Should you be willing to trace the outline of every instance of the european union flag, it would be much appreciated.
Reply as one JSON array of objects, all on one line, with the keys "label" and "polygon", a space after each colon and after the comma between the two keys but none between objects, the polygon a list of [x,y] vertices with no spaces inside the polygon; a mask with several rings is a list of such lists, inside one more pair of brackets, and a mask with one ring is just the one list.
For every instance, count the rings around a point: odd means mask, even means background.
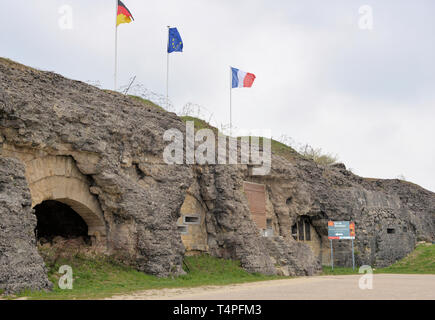
[{"label": "european union flag", "polygon": [[177,28],[169,28],[169,36],[168,49],[168,53],[177,52],[182,52],[183,50],[183,42]]}]

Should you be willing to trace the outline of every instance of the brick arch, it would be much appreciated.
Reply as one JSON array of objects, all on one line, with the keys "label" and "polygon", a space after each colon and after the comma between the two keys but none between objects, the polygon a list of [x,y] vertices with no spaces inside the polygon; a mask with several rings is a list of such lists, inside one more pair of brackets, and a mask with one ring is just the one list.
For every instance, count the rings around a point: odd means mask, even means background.
[{"label": "brick arch", "polygon": [[33,207],[47,200],[55,200],[68,205],[81,216],[88,226],[88,234],[97,238],[106,236],[106,229],[102,211],[96,197],[90,193],[90,185],[87,177],[81,173],[77,167],[73,158],[69,156],[65,156],[61,155],[57,156],[48,155],[41,150],[4,144],[2,151],[2,155],[19,159],[24,163],[26,172],[26,177],[31,193]]},{"label": "brick arch", "polygon": [[32,205],[33,207],[47,200],[55,200],[68,205],[81,216],[88,226],[88,234],[91,236],[106,236],[106,230],[102,211],[95,196],[90,193],[90,186],[87,178],[79,171],[71,157],[59,156],[48,156],[41,158],[37,158],[26,162],[26,176],[32,198]]}]

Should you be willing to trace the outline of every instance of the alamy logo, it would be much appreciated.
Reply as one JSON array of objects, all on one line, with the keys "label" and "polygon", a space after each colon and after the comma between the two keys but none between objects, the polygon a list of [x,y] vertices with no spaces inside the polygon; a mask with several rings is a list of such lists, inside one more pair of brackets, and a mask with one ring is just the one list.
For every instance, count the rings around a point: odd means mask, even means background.
[{"label": "alamy logo", "polygon": [[368,265],[364,265],[359,268],[359,272],[360,274],[364,274],[359,280],[359,288],[362,290],[367,290],[365,289],[372,290],[373,288],[373,269],[369,266]]},{"label": "alamy logo", "polygon": [[63,274],[64,275],[60,277],[58,284],[60,289],[65,290],[72,290],[73,288],[73,271],[71,267],[67,265],[62,265],[59,270],[59,274]]},{"label": "alamy logo", "polygon": [[59,28],[62,30],[72,30],[73,28],[73,10],[71,6],[67,5],[64,5],[59,8],[58,12],[61,16],[58,21]]},{"label": "alamy logo", "polygon": [[372,31],[373,29],[373,11],[372,7],[368,5],[364,5],[359,8],[360,19],[359,20],[359,28],[362,30],[367,30]]},{"label": "alamy logo", "polygon": [[211,165],[216,164],[223,165],[228,164],[232,165],[237,164],[248,164],[253,166],[252,171],[252,175],[266,175],[270,173],[271,165],[271,136],[269,130],[246,131],[238,130],[237,133],[238,138],[229,137],[219,133],[217,138],[214,131],[210,129],[202,129],[195,132],[193,120],[186,123],[186,138],[180,130],[172,128],[164,132],[163,140],[169,143],[164,150],[163,159],[166,164],[197,164],[202,165],[207,164]]}]

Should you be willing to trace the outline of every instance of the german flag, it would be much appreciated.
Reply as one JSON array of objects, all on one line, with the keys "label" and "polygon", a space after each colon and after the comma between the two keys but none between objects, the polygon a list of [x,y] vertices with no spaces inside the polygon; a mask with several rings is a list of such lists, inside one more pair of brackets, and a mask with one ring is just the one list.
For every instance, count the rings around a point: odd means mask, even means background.
[{"label": "german flag", "polygon": [[123,23],[129,23],[132,21],[134,21],[134,19],[131,13],[127,7],[119,0],[118,0],[117,19],[117,26],[118,26]]}]

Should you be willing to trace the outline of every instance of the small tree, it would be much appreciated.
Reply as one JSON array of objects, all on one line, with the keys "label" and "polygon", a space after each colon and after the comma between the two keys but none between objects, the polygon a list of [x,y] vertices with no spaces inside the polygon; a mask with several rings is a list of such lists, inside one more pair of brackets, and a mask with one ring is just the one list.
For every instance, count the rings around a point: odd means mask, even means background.
[{"label": "small tree", "polygon": [[329,153],[323,153],[321,148],[314,148],[307,144],[306,144],[299,149],[299,153],[303,156],[316,162],[317,163],[324,165],[331,165],[337,162],[338,161],[338,157]]}]

